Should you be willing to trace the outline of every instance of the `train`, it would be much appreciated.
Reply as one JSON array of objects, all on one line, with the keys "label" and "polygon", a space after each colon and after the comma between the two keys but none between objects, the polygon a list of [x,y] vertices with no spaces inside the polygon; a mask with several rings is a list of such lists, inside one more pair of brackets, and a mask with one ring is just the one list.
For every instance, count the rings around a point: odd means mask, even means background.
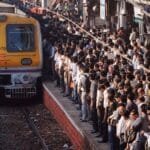
[{"label": "train", "polygon": [[26,14],[22,11],[18,9],[13,5],[7,4],[0,1],[0,99],[4,98],[9,99],[26,99],[31,98],[37,96],[41,96],[42,90],[42,70],[43,62],[42,49],[41,34],[39,22],[35,19]]}]

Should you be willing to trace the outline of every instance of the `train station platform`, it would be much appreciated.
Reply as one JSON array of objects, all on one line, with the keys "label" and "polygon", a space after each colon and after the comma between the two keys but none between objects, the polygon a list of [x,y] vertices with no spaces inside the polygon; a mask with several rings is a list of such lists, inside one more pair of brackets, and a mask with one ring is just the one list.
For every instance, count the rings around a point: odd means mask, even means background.
[{"label": "train station platform", "polygon": [[95,134],[91,134],[92,126],[89,122],[81,122],[79,117],[80,111],[76,109],[76,105],[72,103],[73,102],[66,97],[63,97],[59,90],[60,89],[55,87],[54,83],[47,81],[46,80],[43,84],[44,91],[43,94],[44,99],[44,104],[49,110],[53,115],[57,121],[64,130],[72,142],[73,145],[75,150],[107,150],[109,149],[108,145],[109,147],[108,143],[98,143],[98,140],[100,140],[100,138],[96,138],[96,136]]}]

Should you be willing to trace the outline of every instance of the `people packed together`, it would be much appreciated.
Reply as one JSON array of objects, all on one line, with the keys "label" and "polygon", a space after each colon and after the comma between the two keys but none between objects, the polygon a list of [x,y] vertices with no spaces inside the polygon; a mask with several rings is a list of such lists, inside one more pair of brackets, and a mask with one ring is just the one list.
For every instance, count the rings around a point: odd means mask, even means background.
[{"label": "people packed together", "polygon": [[[141,42],[136,27],[129,25],[127,29],[122,28],[122,27],[114,31],[109,30],[105,25],[99,27],[90,28],[83,25],[83,26],[91,35],[95,37],[94,40],[81,29],[56,15],[50,13],[46,16],[35,16],[41,24],[43,36],[44,70],[45,69],[47,75],[51,80],[56,82],[56,85],[60,90],[64,97],[68,97],[75,104],[79,106],[78,108],[81,113],[80,120],[83,122],[88,122],[92,123],[93,131],[91,132],[102,140],[98,142],[109,142],[110,148],[112,150],[146,150],[150,149],[150,69],[150,44],[147,40]],[[66,2],[56,4],[55,10],[67,16],[69,12],[73,18],[77,18],[78,10],[73,10],[73,7]],[[78,24],[82,25],[82,18],[79,18]]]},{"label": "people packed together", "polygon": [[[137,35],[134,35],[135,30],[134,28],[129,37],[126,37],[126,33],[122,27],[118,31],[111,33],[110,31],[104,32],[106,27],[104,26],[100,29],[95,29],[91,30],[91,34],[98,38],[102,41],[106,43],[105,47],[101,42],[94,40],[87,36],[73,25],[66,21],[59,21],[58,16],[51,16],[45,32],[44,43],[44,51],[49,59],[48,67],[50,71],[48,75],[51,79],[56,81],[56,86],[60,87],[60,92],[63,93],[63,96],[67,97],[73,101],[73,103],[78,104],[81,112],[81,116],[80,120],[83,122],[92,122],[93,129],[92,133],[97,133],[96,137],[101,137],[101,142],[105,142],[109,141],[111,150],[122,150],[127,149],[140,150],[145,149],[149,146],[150,134],[150,73],[144,70],[143,66],[149,68],[150,55],[148,49],[148,44],[146,49],[139,40]],[[128,60],[121,56],[124,55],[130,59]]]}]

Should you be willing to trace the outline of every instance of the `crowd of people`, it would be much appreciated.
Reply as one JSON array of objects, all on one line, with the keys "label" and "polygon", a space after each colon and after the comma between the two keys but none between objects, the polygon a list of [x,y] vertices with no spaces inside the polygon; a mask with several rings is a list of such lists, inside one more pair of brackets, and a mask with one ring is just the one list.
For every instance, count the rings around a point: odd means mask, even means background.
[{"label": "crowd of people", "polygon": [[[56,80],[57,85],[64,96],[71,98],[74,104],[78,104],[81,112],[81,116],[80,120],[83,122],[92,122],[93,128],[92,133],[98,133],[98,136],[102,138],[101,142],[105,142],[109,141],[111,150],[115,150],[120,149],[120,150],[129,149],[138,150],[145,149],[145,146],[149,139],[150,131],[150,72],[144,70],[142,66],[149,67],[149,50],[142,46],[139,40],[135,29],[132,30],[129,37],[126,36],[126,33],[122,27],[117,31],[113,33],[107,31],[105,26],[101,29],[95,29],[91,30],[91,33],[109,46],[103,46],[101,42],[93,40],[87,36],[81,31],[73,25],[66,21],[60,21],[56,15],[50,15],[43,42],[44,50],[48,65],[46,70],[50,69],[50,73],[48,73],[52,80]],[[124,58],[120,54],[126,55],[131,61]]]},{"label": "crowd of people", "polygon": [[[94,38],[92,38],[75,25],[51,13],[45,16],[35,16],[41,24],[42,29],[43,41],[44,67],[45,72],[51,81],[56,81],[56,86],[60,88],[60,92],[66,97],[72,100],[72,102],[78,105],[81,113],[80,120],[83,122],[92,122],[93,134],[97,133],[96,136],[100,138],[99,142],[109,142],[110,148],[112,150],[142,150],[150,148],[150,73],[149,69],[150,65],[150,47],[149,43],[144,43],[140,41],[137,29],[130,25],[127,30],[121,28],[113,32],[104,25],[102,27],[87,29]],[[64,9],[58,5],[54,8],[61,13]],[[68,12],[67,2],[64,2],[65,6],[65,13]],[[76,18],[76,13],[72,13],[72,17]],[[83,21],[79,19],[80,24]]]}]

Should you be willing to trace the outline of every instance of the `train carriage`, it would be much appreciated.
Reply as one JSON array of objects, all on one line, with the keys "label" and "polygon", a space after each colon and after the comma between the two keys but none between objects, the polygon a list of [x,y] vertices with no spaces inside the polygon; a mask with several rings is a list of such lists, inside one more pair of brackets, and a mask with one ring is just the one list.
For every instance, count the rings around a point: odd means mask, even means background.
[{"label": "train carriage", "polygon": [[41,78],[42,74],[41,72],[42,68],[42,49],[40,27],[38,21],[33,18],[28,16],[20,10],[11,5],[0,2],[0,97],[20,99],[26,99],[35,96],[40,93]]}]

